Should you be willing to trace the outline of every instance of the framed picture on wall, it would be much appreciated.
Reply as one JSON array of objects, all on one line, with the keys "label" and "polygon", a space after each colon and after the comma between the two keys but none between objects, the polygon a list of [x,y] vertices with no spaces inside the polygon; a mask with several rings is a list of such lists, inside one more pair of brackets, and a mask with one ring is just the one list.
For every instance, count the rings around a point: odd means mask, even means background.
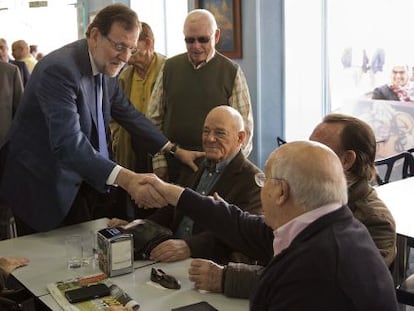
[{"label": "framed picture on wall", "polygon": [[215,17],[221,32],[219,41],[216,47],[217,50],[229,58],[242,58],[241,26],[241,0],[195,0],[195,7],[209,10]]}]

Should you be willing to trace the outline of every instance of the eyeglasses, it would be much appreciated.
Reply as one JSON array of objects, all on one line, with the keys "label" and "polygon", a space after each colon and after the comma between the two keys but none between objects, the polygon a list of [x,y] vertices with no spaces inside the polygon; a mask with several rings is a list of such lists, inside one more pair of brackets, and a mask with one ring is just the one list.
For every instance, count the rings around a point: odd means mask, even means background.
[{"label": "eyeglasses", "polygon": [[187,44],[192,44],[196,41],[197,41],[202,44],[210,42],[211,36],[201,36],[199,37],[185,37],[185,39],[184,39]]},{"label": "eyeglasses", "polygon": [[132,56],[138,52],[138,48],[135,47],[131,48],[126,46],[122,43],[119,43],[114,41],[107,36],[104,36],[112,46],[114,50],[120,53],[122,53],[126,51],[129,51]]},{"label": "eyeglasses", "polygon": [[256,173],[255,176],[255,181],[257,185],[258,186],[262,188],[264,185],[266,179],[280,180],[279,181],[283,180],[284,179],[271,177],[266,177],[264,173]]},{"label": "eyeglasses", "polygon": [[404,71],[400,71],[394,70],[391,72],[394,74],[398,74],[402,75],[406,74],[406,71],[402,70]]}]

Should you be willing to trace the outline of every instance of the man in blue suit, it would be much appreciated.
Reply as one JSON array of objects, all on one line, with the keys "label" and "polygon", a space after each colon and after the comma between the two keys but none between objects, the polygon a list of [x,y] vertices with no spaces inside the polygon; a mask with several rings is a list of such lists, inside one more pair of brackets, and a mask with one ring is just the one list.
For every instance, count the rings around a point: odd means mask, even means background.
[{"label": "man in blue suit", "polygon": [[107,192],[110,187],[118,185],[127,191],[138,205],[145,206],[155,205],[161,206],[167,203],[156,192],[146,185],[141,184],[142,176],[120,166],[109,159],[106,141],[110,116],[126,129],[139,143],[141,147],[153,154],[160,151],[169,152],[196,170],[194,160],[203,154],[182,149],[173,144],[147,119],[133,107],[120,88],[116,76],[132,54],[137,51],[136,44],[140,29],[138,17],[134,11],[121,4],[112,4],[101,10],[87,29],[86,38],[67,45],[47,55],[36,67],[28,84],[11,128],[7,145],[8,153],[1,186],[2,193],[10,203],[16,220],[19,235],[48,230],[58,227],[92,219],[96,217],[98,205],[102,200],[101,193]]}]

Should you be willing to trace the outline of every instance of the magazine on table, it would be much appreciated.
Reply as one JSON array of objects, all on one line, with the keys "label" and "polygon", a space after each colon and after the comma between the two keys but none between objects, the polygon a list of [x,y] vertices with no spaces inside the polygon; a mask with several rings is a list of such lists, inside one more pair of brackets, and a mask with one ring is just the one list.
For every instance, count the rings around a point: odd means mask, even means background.
[{"label": "magazine on table", "polygon": [[[105,310],[107,307],[114,306],[122,306],[131,307],[131,309],[135,311],[139,310],[139,304],[135,301],[125,292],[119,287],[108,279],[105,274],[101,273],[93,275],[55,282],[47,284],[48,291],[64,311],[88,311],[92,310],[97,311]],[[74,290],[82,288],[91,288],[91,286],[102,288],[106,286],[109,290],[109,294],[102,297],[94,298],[75,303],[70,303],[67,298],[65,293]],[[97,284],[103,284],[100,286],[93,286]]]}]

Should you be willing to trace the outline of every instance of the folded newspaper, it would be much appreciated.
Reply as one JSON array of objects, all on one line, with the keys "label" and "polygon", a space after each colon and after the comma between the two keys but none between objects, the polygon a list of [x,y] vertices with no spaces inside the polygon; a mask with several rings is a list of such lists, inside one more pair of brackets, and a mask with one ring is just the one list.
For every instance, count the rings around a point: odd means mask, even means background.
[{"label": "folded newspaper", "polygon": [[[139,304],[135,301],[125,292],[121,288],[109,281],[103,273],[96,274],[78,278],[60,281],[53,283],[47,284],[47,288],[52,296],[64,311],[88,311],[92,310],[97,311],[106,310],[107,307],[114,306],[125,306],[135,311],[139,310]],[[66,299],[65,294],[66,291],[97,283],[102,283],[108,286],[110,290],[110,296],[103,297],[72,304]]]}]

